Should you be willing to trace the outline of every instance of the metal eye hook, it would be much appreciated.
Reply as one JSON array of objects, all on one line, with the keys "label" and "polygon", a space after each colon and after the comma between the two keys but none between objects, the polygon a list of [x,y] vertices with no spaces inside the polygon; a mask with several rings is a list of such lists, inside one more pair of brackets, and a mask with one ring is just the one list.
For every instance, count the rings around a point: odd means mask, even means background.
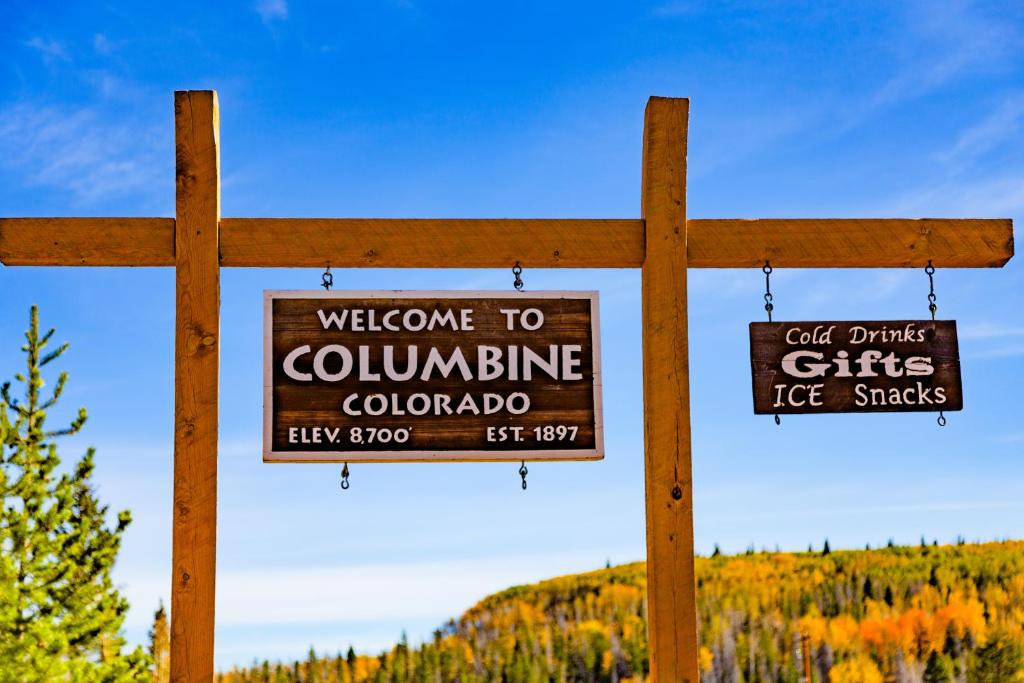
[{"label": "metal eye hook", "polygon": [[340,488],[343,490],[347,490],[350,488],[349,475],[349,469],[347,461],[343,466],[341,473],[341,479]]},{"label": "metal eye hook", "polygon": [[333,285],[333,276],[330,271],[330,267],[328,263],[322,276],[322,281],[321,285],[325,290],[329,291]]},{"label": "metal eye hook", "polygon": [[513,285],[516,291],[522,291],[524,284],[521,275],[523,270],[518,260],[513,267],[512,270],[515,279],[514,280]]},{"label": "metal eye hook", "polygon": [[522,461],[519,470],[519,474],[522,479],[522,483],[521,485],[524,492],[527,488],[527,478],[528,470],[525,464],[525,461]]}]

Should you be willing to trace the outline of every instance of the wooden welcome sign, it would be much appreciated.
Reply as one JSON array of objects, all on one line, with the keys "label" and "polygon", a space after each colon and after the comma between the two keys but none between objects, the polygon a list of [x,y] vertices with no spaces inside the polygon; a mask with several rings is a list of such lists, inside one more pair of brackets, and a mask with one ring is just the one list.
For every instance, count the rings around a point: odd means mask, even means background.
[{"label": "wooden welcome sign", "polygon": [[269,462],[353,462],[437,460],[579,460],[603,458],[597,292],[350,292],[266,291],[265,296],[265,364],[264,461]]},{"label": "wooden welcome sign", "polygon": [[963,408],[958,346],[955,321],[926,321],[803,322],[750,323],[750,338],[755,414],[854,412],[958,411]]}]

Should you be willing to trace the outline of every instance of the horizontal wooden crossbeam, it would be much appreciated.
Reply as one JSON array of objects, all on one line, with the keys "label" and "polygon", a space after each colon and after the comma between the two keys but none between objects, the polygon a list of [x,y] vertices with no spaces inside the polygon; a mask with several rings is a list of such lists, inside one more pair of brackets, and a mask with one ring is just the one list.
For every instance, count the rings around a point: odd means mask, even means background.
[{"label": "horizontal wooden crossbeam", "polygon": [[327,262],[336,267],[368,267],[421,268],[448,267],[472,268],[511,267],[517,260],[530,267],[611,268],[640,266],[644,259],[643,221],[637,220],[531,219],[243,219],[223,218],[221,222],[221,257],[223,266],[278,266],[323,267]]},{"label": "horizontal wooden crossbeam", "polygon": [[0,263],[7,265],[52,266],[174,266],[175,222],[174,218],[0,218]]},{"label": "horizontal wooden crossbeam", "polygon": [[[223,218],[220,223],[220,257],[222,267],[375,267],[411,268],[446,267],[480,268],[507,267],[516,261],[533,268],[634,268],[644,265],[645,225],[642,219],[343,219]],[[1000,267],[1013,256],[1013,231],[1010,219],[688,219],[687,224],[688,265],[692,268],[750,268],[769,260],[776,268],[831,268],[922,267],[931,259],[937,267]],[[0,261],[6,265],[67,266],[174,266],[174,219],[167,218],[0,218]]]},{"label": "horizontal wooden crossbeam", "polygon": [[690,267],[743,268],[759,266],[769,260],[773,266],[789,268],[875,268],[924,267],[930,259],[938,267],[1002,267],[1013,255],[1013,228],[1011,219],[926,219],[692,219],[688,221],[688,258]]}]

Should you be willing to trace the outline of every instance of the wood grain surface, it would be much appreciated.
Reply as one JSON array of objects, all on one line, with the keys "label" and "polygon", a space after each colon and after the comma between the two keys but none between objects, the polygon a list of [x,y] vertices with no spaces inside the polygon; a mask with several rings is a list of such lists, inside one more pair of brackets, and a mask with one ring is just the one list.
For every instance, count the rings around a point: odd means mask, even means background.
[{"label": "wood grain surface", "polygon": [[688,265],[692,268],[755,268],[769,260],[774,268],[877,268],[924,267],[930,259],[939,268],[980,267],[1001,267],[1012,257],[1014,250],[1012,221],[1008,219],[869,218],[859,219],[692,219],[688,221]]},{"label": "wood grain surface", "polygon": [[0,262],[6,265],[58,266],[175,266],[175,222],[173,218],[43,218],[0,218]]},{"label": "wood grain surface", "polygon": [[[600,371],[596,326],[597,293],[582,292],[478,293],[376,293],[371,298],[348,292],[267,292],[268,331],[265,384],[265,461],[342,462],[444,460],[597,459],[601,458]],[[481,381],[477,350],[481,345],[502,349],[502,365],[507,367],[510,346],[517,346],[517,379],[508,374]],[[548,360],[551,346],[555,345],[560,377],[556,379],[534,367],[531,380],[524,379],[521,348],[526,346]],[[458,369],[445,376],[435,368],[426,379],[421,376],[432,348],[447,362],[458,347],[472,376],[468,381]],[[486,393],[502,399],[521,393],[529,398],[529,411],[517,415],[503,409],[482,415]],[[518,315],[512,315],[515,329],[508,330],[509,317],[501,310],[531,310],[543,311],[543,324],[536,330],[523,329]],[[314,360],[320,348],[335,348],[323,360],[324,373],[341,373],[343,366],[339,345],[351,359],[350,372],[338,381],[317,374]],[[385,347],[393,349],[393,369],[400,373],[409,369],[410,347],[415,347],[417,374],[403,380],[387,377],[384,362]],[[561,375],[562,346],[579,345],[577,380]],[[473,329],[453,329],[449,323],[435,324],[433,329],[419,329],[418,317],[450,316],[461,323],[464,310]],[[442,404],[455,411],[466,395],[482,413],[449,414]],[[323,325],[331,314],[347,316],[340,330],[336,324]],[[286,363],[290,353],[307,347],[291,364]],[[411,329],[402,324],[406,315],[413,315]],[[366,401],[371,396],[370,412],[384,412],[379,415],[368,415]],[[535,327],[539,318],[530,313],[528,323]],[[500,428],[518,428],[518,432],[498,432]],[[362,364],[360,348],[365,346],[366,362]],[[353,396],[348,411],[343,409],[346,399]],[[378,330],[367,330],[371,317]],[[406,437],[401,443],[393,437],[399,432]]]},{"label": "wood grain surface", "polygon": [[180,91],[175,93],[176,155],[176,291],[174,490],[171,610],[171,680],[175,683],[209,683],[214,677],[214,631],[216,558],[219,335],[219,299],[218,222],[220,207],[219,184],[219,129],[217,95],[211,91]]},{"label": "wood grain surface", "polygon": [[[322,267],[329,262],[335,267],[443,268],[454,267],[505,268],[518,261],[531,268],[641,268],[645,251],[645,225],[642,219],[364,219],[342,218],[223,218],[220,223],[220,259],[224,267]],[[1003,266],[1015,253],[1011,219],[691,219],[687,220],[689,268],[757,268],[767,260],[782,268],[834,267],[838,268],[923,267],[929,260],[944,268]],[[171,218],[0,218],[0,262],[7,265],[66,266],[174,266],[174,224]]]},{"label": "wood grain surface", "polygon": [[646,222],[646,255],[642,272],[642,281],[648,603],[651,680],[657,683],[699,683],[693,531],[693,492],[691,452],[687,316],[687,266],[686,178],[688,103],[686,99],[651,98],[645,113],[643,157],[642,212]]},{"label": "wood grain surface", "polygon": [[636,219],[350,219],[226,218],[222,221],[221,253],[224,266],[321,267],[328,262],[335,267],[456,268],[486,267],[509,268],[518,261],[526,268],[557,267],[583,268],[598,267],[639,267],[643,259],[643,225]]},{"label": "wood grain surface", "polygon": [[[519,260],[525,267],[612,268],[641,267],[644,258],[646,234],[643,219],[359,219],[223,218],[221,225],[221,253],[223,266],[320,267],[329,262],[334,267],[507,267]],[[688,219],[687,224],[687,256],[689,268],[758,268],[768,259],[777,267],[834,268],[923,267],[930,259],[939,267],[996,267],[1005,264],[1013,254],[1012,220],[1005,219]]]},{"label": "wood grain surface", "polygon": [[[898,321],[834,321],[750,323],[750,340],[754,409],[756,414],[783,414],[861,412],[929,412],[962,410],[963,404],[956,321]],[[790,372],[786,371],[785,358],[795,353],[800,355],[791,359]],[[797,377],[793,373],[823,373],[814,377]],[[861,359],[866,351],[874,357]]]}]

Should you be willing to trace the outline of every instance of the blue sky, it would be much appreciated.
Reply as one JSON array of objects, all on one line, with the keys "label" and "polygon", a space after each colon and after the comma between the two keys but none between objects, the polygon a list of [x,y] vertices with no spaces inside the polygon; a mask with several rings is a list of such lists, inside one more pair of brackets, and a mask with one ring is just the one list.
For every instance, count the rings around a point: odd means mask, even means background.
[{"label": "blue sky", "polygon": [[[224,216],[629,217],[638,216],[642,118],[648,95],[691,97],[689,212],[693,217],[1023,216],[1024,206],[1024,7],[1015,2],[799,3],[723,2],[384,2],[340,3],[264,0],[254,3],[5,2],[0,13],[0,215],[174,215],[173,89],[216,88],[221,105]],[[263,288],[313,288],[320,282],[318,270],[224,270],[223,274],[217,658],[219,666],[348,647],[371,651],[394,642],[404,628],[416,640],[487,593],[512,584],[644,557],[639,275],[636,271],[525,271],[528,289],[599,289],[608,457],[600,463],[535,464],[524,494],[514,464],[353,466],[351,490],[340,492],[336,466],[261,464],[261,297]],[[940,315],[959,320],[966,407],[940,431],[930,414],[785,417],[782,427],[752,413],[746,325],[763,316],[760,271],[694,271],[689,275],[697,550],[819,546],[827,536],[834,547],[883,543],[1024,536],[1024,404],[1024,268],[1018,259],[1003,270],[944,271],[935,275]],[[22,362],[17,349],[31,303],[71,346],[63,365],[72,373],[63,413],[86,404],[92,416],[84,434],[65,444],[66,461],[91,444],[98,448],[96,480],[102,499],[135,515],[115,574],[133,604],[126,633],[141,642],[157,603],[169,592],[173,382],[173,272],[169,269],[0,269],[0,376],[12,376]],[[778,271],[774,280],[777,319],[904,319],[926,316],[927,278],[920,271]],[[506,270],[473,271],[336,271],[337,288],[507,289],[512,277]]]}]

